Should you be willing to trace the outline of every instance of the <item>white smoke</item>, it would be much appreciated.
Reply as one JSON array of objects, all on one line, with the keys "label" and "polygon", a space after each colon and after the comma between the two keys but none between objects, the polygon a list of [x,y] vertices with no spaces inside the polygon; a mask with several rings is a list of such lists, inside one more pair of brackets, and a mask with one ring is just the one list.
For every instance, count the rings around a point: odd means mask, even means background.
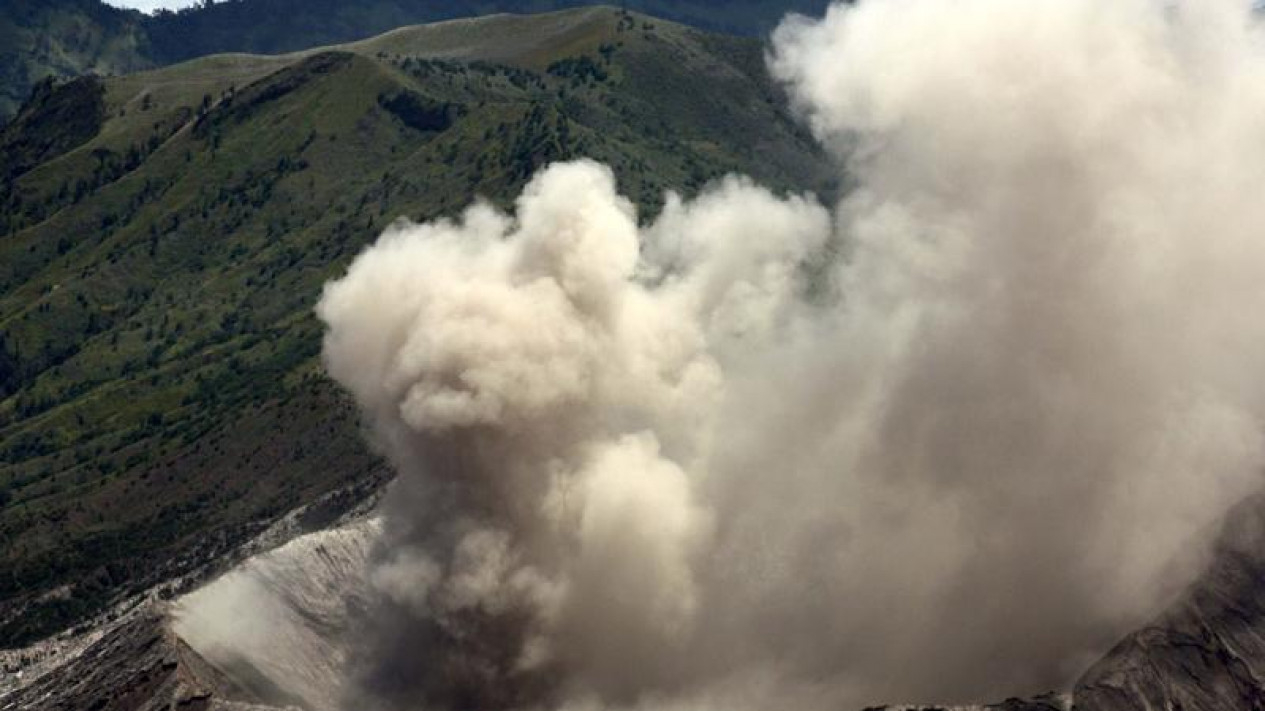
[{"label": "white smoke", "polygon": [[377,441],[401,474],[386,500],[382,552],[371,578],[382,599],[363,651],[362,689],[384,707],[826,707],[894,700],[954,702],[1038,691],[1067,682],[1119,635],[1148,618],[1198,571],[1198,555],[1228,508],[1260,483],[1265,388],[1265,64],[1247,6],[1237,1],[1069,0],[863,0],[833,7],[823,20],[790,19],[775,35],[770,65],[857,186],[832,214],[809,198],[776,196],[737,177],[686,202],[672,196],[660,218],[643,229],[606,168],[584,161],[548,167],[529,184],[511,216],[477,204],[455,222],[395,226],[328,288],[317,311],[329,327],[324,355],[330,373],[357,397]]}]

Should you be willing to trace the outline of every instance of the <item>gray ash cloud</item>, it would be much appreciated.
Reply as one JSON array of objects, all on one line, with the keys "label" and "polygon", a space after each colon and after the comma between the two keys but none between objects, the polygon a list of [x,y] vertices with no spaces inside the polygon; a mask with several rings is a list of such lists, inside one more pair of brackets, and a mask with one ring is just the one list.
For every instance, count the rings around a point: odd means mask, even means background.
[{"label": "gray ash cloud", "polygon": [[1120,634],[1147,619],[1198,572],[1202,549],[1229,507],[1261,483],[1265,305],[1265,65],[1256,28],[1244,3],[1064,0],[864,0],[834,7],[823,20],[789,19],[774,36],[769,63],[857,187],[837,206],[777,195],[734,177],[688,201],[672,198],[656,222],[642,228],[605,167],[584,160],[543,169],[508,215],[478,204],[454,221],[395,226],[328,287],[320,305],[328,370],[361,404],[372,438],[400,473],[384,503],[384,531],[370,579],[378,598],[357,664],[357,708],[835,708],[881,700],[960,701],[1037,691],[1067,682]]}]

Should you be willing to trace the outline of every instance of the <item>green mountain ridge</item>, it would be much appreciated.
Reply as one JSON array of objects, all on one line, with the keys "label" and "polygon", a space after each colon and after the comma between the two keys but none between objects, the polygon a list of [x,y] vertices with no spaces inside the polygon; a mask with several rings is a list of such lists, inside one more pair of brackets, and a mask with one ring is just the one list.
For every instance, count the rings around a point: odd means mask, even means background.
[{"label": "green mountain ridge", "polygon": [[[100,0],[0,0],[0,122],[12,116],[36,84],[48,77],[68,78],[85,74],[118,75],[213,54],[232,53],[276,54],[362,39],[405,25],[501,13],[534,13],[592,5],[591,0],[468,0],[461,2],[434,0],[362,0],[351,4],[338,0],[227,0],[205,3],[177,12],[161,11],[152,16],[107,5]],[[751,36],[767,33],[789,11],[820,15],[828,0],[626,0],[624,7],[705,29]]]},{"label": "green mountain ridge", "polygon": [[[825,157],[791,116],[764,67],[762,44],[607,8],[593,8],[532,16],[500,16],[401,29],[368,41],[275,57],[223,55],[121,77],[80,79],[42,89],[0,135],[0,156],[13,156],[0,180],[0,647],[17,645],[74,624],[125,594],[189,569],[197,559],[231,547],[287,511],[341,488],[377,486],[390,475],[363,443],[353,410],[322,375],[319,358],[321,331],[311,311],[323,285],[392,221],[452,215],[478,195],[506,206],[531,174],[546,163],[587,155],[613,166],[623,191],[651,215],[669,188],[690,193],[727,172],[745,173],[779,189],[832,189]],[[87,126],[41,119],[69,109],[97,119]]]}]

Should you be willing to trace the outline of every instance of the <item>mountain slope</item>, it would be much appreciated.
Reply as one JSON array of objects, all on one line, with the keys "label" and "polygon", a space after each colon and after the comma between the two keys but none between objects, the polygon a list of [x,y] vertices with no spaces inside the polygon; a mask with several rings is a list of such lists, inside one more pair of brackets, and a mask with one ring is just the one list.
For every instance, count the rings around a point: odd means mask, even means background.
[{"label": "mountain slope", "polygon": [[155,606],[147,606],[131,613],[118,623],[111,624],[107,632],[65,661],[51,673],[35,680],[28,686],[10,691],[0,687],[0,702],[13,709],[92,709],[96,711],[148,711],[226,709],[246,710],[268,708],[257,704],[261,700],[249,690],[238,686],[171,632],[160,609]]},{"label": "mountain slope", "polygon": [[1175,605],[1148,626],[1128,636],[1081,678],[1075,691],[1077,708],[1095,711],[1150,711],[1154,709],[1181,709],[1185,711],[1244,711],[1265,709],[1265,602],[1259,594],[1265,584],[1265,495],[1241,503],[1226,527],[1212,565]]},{"label": "mountain slope", "polygon": [[[73,137],[30,135],[41,122],[16,121],[0,140],[0,146],[50,145],[40,163],[0,183],[0,564],[0,648],[71,625],[126,592],[163,580],[240,541],[283,512],[337,488],[377,485],[388,473],[362,443],[352,410],[323,377],[317,359],[322,334],[310,312],[324,283],[393,220],[451,215],[478,194],[504,205],[538,167],[584,154],[612,164],[626,193],[653,210],[668,188],[691,191],[727,171],[746,172],[773,186],[824,186],[825,160],[789,115],[765,72],[759,42],[717,36],[608,8],[529,17],[500,17],[408,29],[344,47],[281,57],[220,56],[102,82],[102,121],[87,142],[66,151]],[[50,106],[87,93],[82,79],[53,89]]]},{"label": "mountain slope", "polygon": [[209,585],[174,602],[172,629],[182,641],[244,689],[254,689],[257,697],[280,705],[295,700],[309,711],[338,711],[347,691],[342,686],[348,660],[353,659],[352,634],[366,622],[361,616],[369,604],[367,569],[370,552],[380,532],[380,521],[365,518],[345,526],[304,536],[250,560]]},{"label": "mountain slope", "polygon": [[[86,74],[115,75],[219,53],[283,53],[366,38],[404,25],[506,12],[530,13],[592,5],[591,0],[369,0],[352,3],[335,0],[233,0],[202,4],[177,12],[161,12],[152,16],[111,7],[98,0],[0,0],[0,123],[14,114],[36,84],[49,77],[73,77]],[[789,11],[820,14],[828,0],[741,0],[721,3],[714,0],[628,0],[626,7],[702,28],[753,36],[768,32]]]},{"label": "mountain slope", "polygon": [[0,0],[0,121],[13,115],[37,83],[48,77],[70,77],[89,73],[112,74],[139,70],[154,65],[149,47],[149,36],[140,14],[121,11],[96,0]]},{"label": "mountain slope", "polygon": [[[176,13],[160,13],[146,23],[158,56],[169,61],[227,51],[273,53],[356,39],[407,24],[501,13],[529,13],[594,5],[593,0],[468,0],[464,2],[447,2],[440,0],[372,0],[350,4],[336,0],[231,0]],[[828,0],[629,0],[617,4],[635,11],[713,31],[755,36],[769,32],[786,13],[822,14]]]}]

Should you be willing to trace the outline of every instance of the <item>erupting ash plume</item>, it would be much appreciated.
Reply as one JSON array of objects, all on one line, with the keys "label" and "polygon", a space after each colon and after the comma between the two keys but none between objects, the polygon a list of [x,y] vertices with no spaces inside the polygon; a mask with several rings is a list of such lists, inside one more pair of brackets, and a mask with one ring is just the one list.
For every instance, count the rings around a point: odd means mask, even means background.
[{"label": "erupting ash plume", "polygon": [[1065,683],[1120,634],[1145,620],[1198,571],[1198,557],[1227,508],[1260,483],[1265,384],[1265,61],[1246,3],[1227,0],[862,0],[815,21],[791,19],[775,34],[770,64],[856,188],[831,211],[809,198],[776,196],[740,178],[726,179],[688,202],[672,197],[656,221],[643,227],[607,168],[584,161],[548,167],[527,186],[512,216],[478,203],[455,221],[393,227],[328,288],[320,304],[328,371],[359,401],[376,442],[400,472],[384,503],[384,529],[370,581],[378,599],[357,665],[357,708],[832,708],[886,700],[954,702],[1043,690]]}]

